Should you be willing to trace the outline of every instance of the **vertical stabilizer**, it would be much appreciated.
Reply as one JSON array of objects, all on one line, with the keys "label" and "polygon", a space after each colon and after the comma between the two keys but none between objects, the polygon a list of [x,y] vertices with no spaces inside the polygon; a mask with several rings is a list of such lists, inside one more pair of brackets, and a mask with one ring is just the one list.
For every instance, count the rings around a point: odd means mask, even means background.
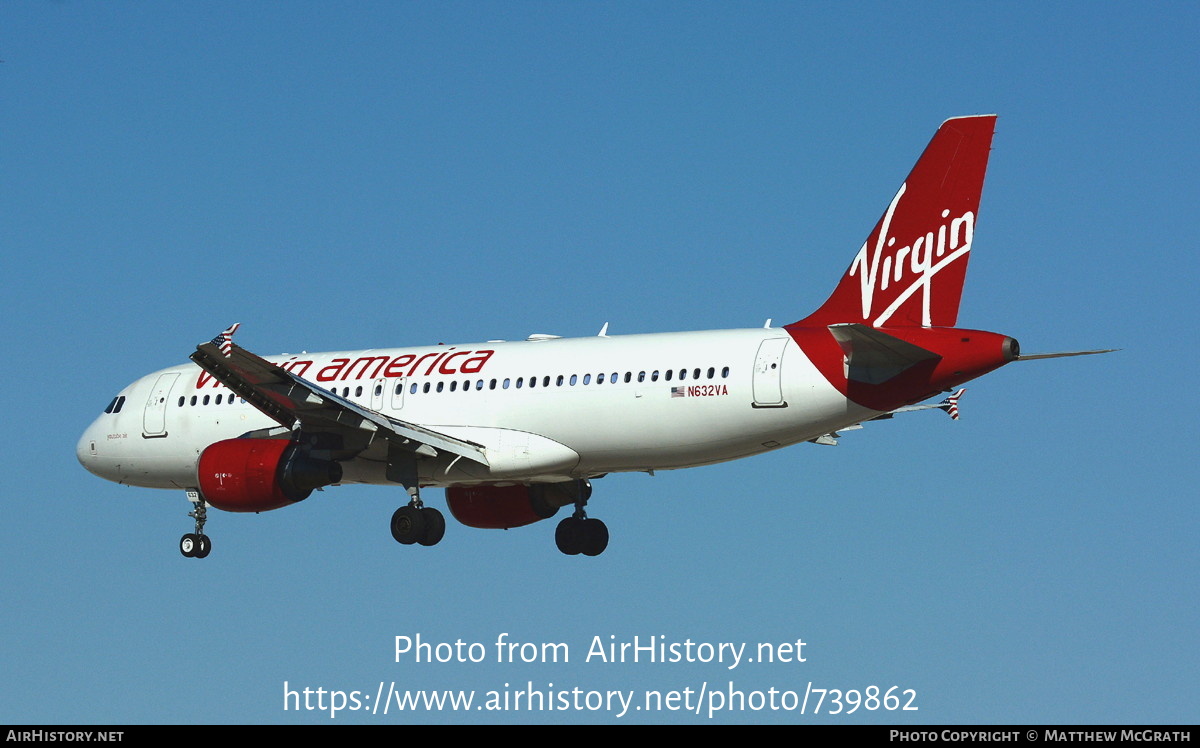
[{"label": "vertical stabilizer", "polygon": [[995,114],[951,118],[942,124],[889,205],[828,300],[815,313],[795,324],[807,327],[853,322],[874,327],[955,326],[996,118]]}]

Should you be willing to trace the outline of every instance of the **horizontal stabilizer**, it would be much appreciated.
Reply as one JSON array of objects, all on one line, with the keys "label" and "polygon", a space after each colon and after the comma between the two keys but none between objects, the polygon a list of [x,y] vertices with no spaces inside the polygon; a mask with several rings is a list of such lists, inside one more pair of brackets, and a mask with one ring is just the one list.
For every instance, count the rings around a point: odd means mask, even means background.
[{"label": "horizontal stabilizer", "polygon": [[917,363],[940,358],[938,354],[863,324],[851,323],[830,325],[829,329],[843,351],[845,358],[846,379],[869,384],[878,384],[888,381]]},{"label": "horizontal stabilizer", "polygon": [[1103,349],[1101,350],[1096,350],[1034,354],[1021,354],[1017,356],[1015,360],[1020,361],[1024,360],[1045,359],[1089,355],[1100,354],[1117,351],[1121,349]]}]

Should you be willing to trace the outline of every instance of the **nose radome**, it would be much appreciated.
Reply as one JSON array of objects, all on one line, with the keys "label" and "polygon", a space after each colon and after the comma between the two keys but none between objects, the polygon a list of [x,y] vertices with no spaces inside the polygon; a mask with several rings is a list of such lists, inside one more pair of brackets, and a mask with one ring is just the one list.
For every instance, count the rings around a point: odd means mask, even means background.
[{"label": "nose radome", "polygon": [[81,465],[90,472],[96,473],[95,466],[95,461],[97,457],[97,445],[95,436],[96,430],[96,424],[94,423],[84,431],[77,444],[76,449],[76,456]]}]

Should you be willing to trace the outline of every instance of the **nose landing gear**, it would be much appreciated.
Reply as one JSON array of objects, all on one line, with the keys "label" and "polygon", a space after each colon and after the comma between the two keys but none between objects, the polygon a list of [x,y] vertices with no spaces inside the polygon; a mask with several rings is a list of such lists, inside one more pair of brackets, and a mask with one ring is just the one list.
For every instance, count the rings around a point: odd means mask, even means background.
[{"label": "nose landing gear", "polygon": [[189,501],[194,503],[194,509],[187,515],[195,520],[195,532],[184,534],[179,540],[179,548],[182,555],[189,558],[204,558],[208,556],[211,550],[211,539],[203,533],[206,520],[206,512],[207,504],[197,491],[189,490],[187,493]]}]

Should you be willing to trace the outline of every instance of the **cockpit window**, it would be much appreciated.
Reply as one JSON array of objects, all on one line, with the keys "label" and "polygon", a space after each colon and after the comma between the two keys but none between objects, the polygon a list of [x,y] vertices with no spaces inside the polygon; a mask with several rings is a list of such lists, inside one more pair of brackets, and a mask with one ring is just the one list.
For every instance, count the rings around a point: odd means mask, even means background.
[{"label": "cockpit window", "polygon": [[125,402],[125,396],[119,396],[114,398],[104,410],[105,414],[115,414],[120,412]]}]

